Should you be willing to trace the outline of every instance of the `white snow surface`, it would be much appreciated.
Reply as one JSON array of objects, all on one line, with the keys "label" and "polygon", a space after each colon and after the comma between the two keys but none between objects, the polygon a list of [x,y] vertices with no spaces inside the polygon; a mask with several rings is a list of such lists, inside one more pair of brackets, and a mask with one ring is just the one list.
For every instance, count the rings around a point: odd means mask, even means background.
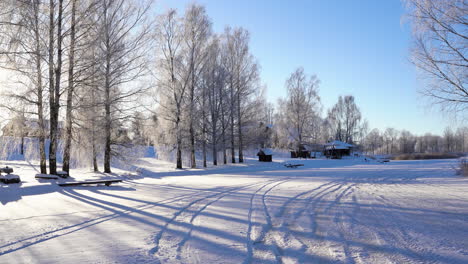
[{"label": "white snow surface", "polygon": [[[136,164],[137,174],[115,169],[115,174],[92,173],[82,169],[71,171],[71,179],[35,180],[38,167],[25,161],[6,161],[0,165],[13,167],[22,180],[21,184],[0,184],[0,263],[429,263],[468,263],[468,179],[455,175],[456,160],[394,161],[389,163],[365,162],[359,159],[327,160],[323,159],[294,161],[287,159],[264,164],[249,158],[246,164],[227,165],[214,168],[175,171],[172,164],[145,157]],[[110,179],[123,179],[122,183],[111,185],[60,187],[56,183],[80,180]],[[285,168],[280,162],[299,162],[305,166],[294,169]]]}]

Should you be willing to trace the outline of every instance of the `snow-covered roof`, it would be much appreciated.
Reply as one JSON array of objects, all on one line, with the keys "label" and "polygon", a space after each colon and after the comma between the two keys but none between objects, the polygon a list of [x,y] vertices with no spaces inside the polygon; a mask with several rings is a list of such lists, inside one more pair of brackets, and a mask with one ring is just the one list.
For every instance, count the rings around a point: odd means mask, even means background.
[{"label": "snow-covered roof", "polygon": [[273,155],[273,151],[270,149],[268,148],[264,148],[259,150],[259,155],[262,151],[263,153],[263,155]]},{"label": "snow-covered roof", "polygon": [[344,142],[337,140],[330,142],[325,144],[325,148],[328,149],[348,149],[354,147],[354,145]]}]

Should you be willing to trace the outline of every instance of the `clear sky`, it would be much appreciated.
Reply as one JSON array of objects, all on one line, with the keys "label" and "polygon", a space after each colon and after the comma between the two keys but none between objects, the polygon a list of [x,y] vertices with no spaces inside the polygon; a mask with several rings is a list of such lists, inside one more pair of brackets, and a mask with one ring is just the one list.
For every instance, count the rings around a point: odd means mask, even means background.
[{"label": "clear sky", "polygon": [[[269,101],[273,102],[286,95],[284,85],[287,78],[297,67],[302,66],[308,74],[316,74],[321,81],[320,94],[324,108],[324,112],[336,102],[339,95],[354,95],[363,115],[369,122],[370,128],[384,129],[390,127],[409,130],[417,134],[428,132],[440,134],[452,122],[434,108],[430,108],[428,102],[416,91],[423,85],[418,80],[415,68],[409,61],[409,52],[411,41],[409,24],[401,23],[404,7],[400,0],[355,0],[223,0],[200,0],[196,3],[204,4],[213,23],[214,31],[221,32],[226,25],[243,27],[251,31],[251,51],[261,64],[261,78],[268,88],[267,92]],[[158,12],[162,12],[170,8],[177,8],[181,13],[192,0],[159,0],[156,7]]]}]

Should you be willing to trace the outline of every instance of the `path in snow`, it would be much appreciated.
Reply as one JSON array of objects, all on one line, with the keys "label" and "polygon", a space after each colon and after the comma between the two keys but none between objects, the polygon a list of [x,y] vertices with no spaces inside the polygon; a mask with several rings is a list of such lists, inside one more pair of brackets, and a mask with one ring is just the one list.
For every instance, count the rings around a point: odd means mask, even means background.
[{"label": "path in snow", "polygon": [[[33,180],[34,169],[25,162],[9,162],[24,179],[21,185],[0,185],[0,263],[234,263],[468,263],[468,180],[455,176],[452,167],[456,161],[400,161],[387,164],[365,163],[358,160],[306,160],[304,168],[286,169],[277,163],[240,165],[208,170],[184,171],[165,170],[153,173],[149,167],[145,169],[146,177],[126,176],[122,184],[109,187],[99,186],[62,188],[53,183]],[[122,177],[117,175],[109,176],[76,171],[77,179],[94,179],[102,177]],[[155,162],[148,158],[144,164]]]}]

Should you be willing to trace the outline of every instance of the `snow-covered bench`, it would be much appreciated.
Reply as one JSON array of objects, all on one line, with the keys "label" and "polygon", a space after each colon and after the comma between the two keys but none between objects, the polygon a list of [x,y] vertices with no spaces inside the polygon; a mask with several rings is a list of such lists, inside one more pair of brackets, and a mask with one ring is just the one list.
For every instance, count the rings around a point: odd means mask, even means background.
[{"label": "snow-covered bench", "polygon": [[[0,168],[0,182],[2,182],[6,184],[13,183],[17,183],[21,182],[20,177],[17,175],[10,174],[13,172],[13,168],[6,166],[7,167]],[[1,175],[2,173],[6,173],[8,175]]]},{"label": "snow-covered bench", "polygon": [[21,181],[19,176],[17,175],[12,174],[8,174],[6,175],[0,175],[0,182],[2,182],[6,184],[13,183],[20,183]]},{"label": "snow-covered bench", "polygon": [[7,166],[6,167],[0,168],[0,174],[3,173],[9,174],[13,172],[13,168],[11,168]]},{"label": "snow-covered bench", "polygon": [[70,186],[74,186],[92,184],[106,184],[104,185],[109,186],[113,183],[122,182],[122,180],[118,179],[114,179],[116,180],[104,180],[90,181],[72,182],[58,184],[58,185],[63,187]]},{"label": "snow-covered bench", "polygon": [[288,168],[296,168],[302,166],[304,166],[304,164],[293,164],[287,163],[283,165]]}]

